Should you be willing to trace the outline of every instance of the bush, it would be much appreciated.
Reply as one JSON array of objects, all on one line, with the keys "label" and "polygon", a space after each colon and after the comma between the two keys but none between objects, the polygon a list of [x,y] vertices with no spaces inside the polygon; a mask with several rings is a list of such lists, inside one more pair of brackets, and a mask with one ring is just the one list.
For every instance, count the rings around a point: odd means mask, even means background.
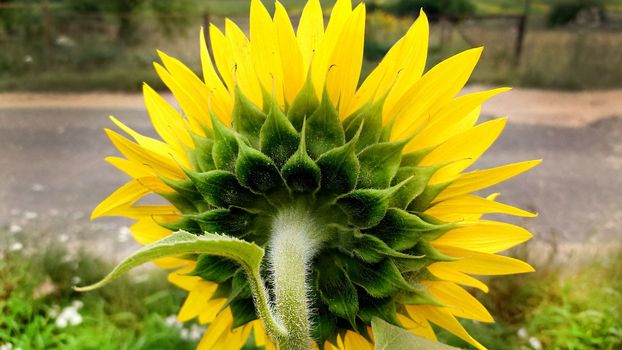
[{"label": "bush", "polygon": [[400,16],[417,16],[422,8],[431,18],[444,16],[453,17],[458,17],[475,13],[476,8],[470,0],[398,0],[396,3],[386,6],[386,10]]},{"label": "bush", "polygon": [[593,25],[598,25],[606,19],[606,9],[602,0],[564,0],[558,2],[552,6],[548,16],[547,22],[551,27],[567,25],[573,23]]}]

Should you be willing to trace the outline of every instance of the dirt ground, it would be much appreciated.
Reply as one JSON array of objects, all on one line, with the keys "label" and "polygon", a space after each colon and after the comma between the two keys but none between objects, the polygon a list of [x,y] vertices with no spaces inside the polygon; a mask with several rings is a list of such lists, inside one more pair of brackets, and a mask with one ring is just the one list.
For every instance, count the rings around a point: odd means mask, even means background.
[{"label": "dirt ground", "polygon": [[[89,221],[90,211],[105,197],[128,179],[103,161],[104,156],[117,154],[104,135],[103,128],[112,126],[106,116],[113,114],[141,132],[153,134],[139,94],[90,93],[86,94],[0,94],[0,225],[0,244],[24,243],[26,234],[34,234],[39,238],[24,249],[37,249],[53,242],[70,243],[76,247],[85,247],[117,260],[135,247],[128,234],[128,220],[113,218]],[[499,140],[473,168],[485,168],[522,160],[544,158],[544,163],[529,173],[500,185],[488,192],[502,192],[500,200],[539,212],[539,218],[526,220],[506,218],[527,226],[533,231],[538,242],[555,242],[572,245],[598,244],[605,245],[622,240],[622,90],[595,92],[558,92],[522,89],[516,89],[499,96],[484,105],[483,119],[508,115],[510,123]],[[479,86],[466,88],[466,92],[484,89]]]}]

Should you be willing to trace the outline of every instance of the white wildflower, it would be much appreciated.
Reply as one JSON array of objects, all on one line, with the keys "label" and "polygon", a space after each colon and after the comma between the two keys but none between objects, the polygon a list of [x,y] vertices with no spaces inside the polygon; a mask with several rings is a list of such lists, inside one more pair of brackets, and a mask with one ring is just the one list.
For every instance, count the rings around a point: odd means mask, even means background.
[{"label": "white wildflower", "polygon": [[126,226],[122,226],[118,231],[118,237],[117,237],[119,242],[123,243],[128,241],[131,233],[130,229]]},{"label": "white wildflower", "polygon": [[540,341],[536,338],[534,337],[530,337],[529,339],[529,343],[530,345],[533,349],[538,350],[542,349],[542,345]]},{"label": "white wildflower", "polygon": [[60,313],[56,319],[55,323],[58,328],[64,328],[68,326],[74,326],[78,325],[82,323],[83,319],[78,310],[83,307],[83,303],[80,301],[74,301],[71,305],[64,308]]},{"label": "white wildflower", "polygon": [[9,228],[9,232],[13,234],[17,233],[22,232],[23,228],[19,225],[15,224],[11,224]]},{"label": "white wildflower", "polygon": [[38,217],[38,213],[33,211],[27,211],[25,212],[24,213],[24,217],[26,220],[30,220],[34,219]]},{"label": "white wildflower", "polygon": [[20,242],[13,242],[9,247],[9,251],[15,252],[16,251],[21,251],[23,248],[23,244]]}]

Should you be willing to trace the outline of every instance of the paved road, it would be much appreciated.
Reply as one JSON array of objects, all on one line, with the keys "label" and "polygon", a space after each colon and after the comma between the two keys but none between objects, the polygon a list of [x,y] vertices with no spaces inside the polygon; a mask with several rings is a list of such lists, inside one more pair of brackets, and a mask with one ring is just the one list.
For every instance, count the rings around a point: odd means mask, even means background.
[{"label": "paved road", "polygon": [[[112,96],[100,103],[78,103],[85,96],[48,98],[47,102],[0,95],[0,220],[0,244],[12,244],[28,233],[35,233],[38,238],[32,248],[56,241],[69,241],[77,247],[86,247],[117,259],[133,248],[127,233],[128,222],[123,219],[103,219],[89,223],[88,216],[97,203],[127,179],[102,160],[104,156],[116,154],[101,129],[111,125],[106,116],[113,113],[141,132],[152,133],[138,97]],[[535,94],[545,112],[540,121],[523,110],[539,111],[533,100],[519,101],[506,98],[507,105],[518,117],[512,118],[501,138],[475,166],[481,168],[541,157],[546,161],[530,173],[498,186],[503,201],[540,212],[540,217],[520,222],[533,230],[539,240],[553,240],[568,242],[619,242],[622,238],[622,120],[622,108],[596,109],[587,114],[575,108],[578,119],[559,119],[561,111],[550,108],[555,102]],[[569,98],[565,95],[564,110],[573,112],[572,101],[579,103],[583,97]],[[494,104],[484,110],[485,119],[501,109],[504,105]]]}]

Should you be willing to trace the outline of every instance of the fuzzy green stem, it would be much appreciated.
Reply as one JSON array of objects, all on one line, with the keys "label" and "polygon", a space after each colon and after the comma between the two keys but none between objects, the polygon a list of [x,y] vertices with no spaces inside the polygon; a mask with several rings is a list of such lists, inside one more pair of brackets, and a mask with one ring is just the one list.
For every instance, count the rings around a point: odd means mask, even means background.
[{"label": "fuzzy green stem", "polygon": [[283,338],[287,336],[287,330],[274,318],[268,303],[267,293],[262,279],[260,274],[259,269],[255,269],[245,268],[245,272],[247,273],[247,277],[254,300],[254,303],[259,317],[263,322],[268,333],[277,339]]},{"label": "fuzzy green stem", "polygon": [[317,247],[316,226],[304,209],[291,209],[279,212],[273,225],[269,254],[271,264],[275,298],[274,303],[276,316],[281,324],[287,329],[287,336],[277,340],[281,349],[288,350],[310,350],[312,343],[310,336],[310,315],[307,292],[307,281],[311,263]]}]

